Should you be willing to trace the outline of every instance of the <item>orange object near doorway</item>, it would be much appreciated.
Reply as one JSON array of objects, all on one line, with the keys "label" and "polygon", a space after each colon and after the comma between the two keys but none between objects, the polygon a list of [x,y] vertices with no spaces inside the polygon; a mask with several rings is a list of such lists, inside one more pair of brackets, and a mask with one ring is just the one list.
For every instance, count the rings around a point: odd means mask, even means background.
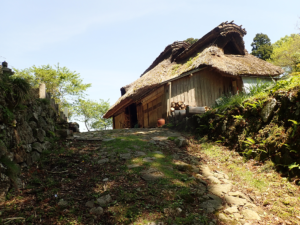
[{"label": "orange object near doorway", "polygon": [[161,127],[161,126],[165,125],[165,119],[161,118],[157,120],[157,127]]}]

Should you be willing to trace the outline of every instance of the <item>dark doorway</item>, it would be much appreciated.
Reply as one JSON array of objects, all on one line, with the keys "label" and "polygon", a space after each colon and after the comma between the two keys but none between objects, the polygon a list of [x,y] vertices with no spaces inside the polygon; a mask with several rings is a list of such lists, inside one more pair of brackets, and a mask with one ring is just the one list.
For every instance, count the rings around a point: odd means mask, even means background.
[{"label": "dark doorway", "polygon": [[132,128],[136,127],[135,126],[138,122],[137,117],[137,113],[136,104],[135,103],[131,104],[128,108],[129,108],[130,122],[130,127]]}]

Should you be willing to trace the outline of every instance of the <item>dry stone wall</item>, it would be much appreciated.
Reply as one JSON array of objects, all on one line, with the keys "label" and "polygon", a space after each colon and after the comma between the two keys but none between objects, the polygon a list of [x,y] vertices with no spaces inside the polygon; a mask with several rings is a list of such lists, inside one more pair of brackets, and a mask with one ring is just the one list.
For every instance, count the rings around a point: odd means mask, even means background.
[{"label": "dry stone wall", "polygon": [[[46,88],[45,84],[41,84],[39,88],[31,90],[31,98],[19,103],[17,107],[12,108],[5,95],[5,90],[0,89],[0,202],[5,200],[5,195],[16,179],[11,179],[9,176],[9,169],[7,165],[11,161],[15,167],[24,167],[29,166],[39,160],[42,152],[46,150],[51,150],[52,146],[50,140],[55,137],[60,136],[66,137],[74,135],[72,131],[79,132],[79,125],[76,123],[69,123],[66,115],[61,111],[53,98],[51,98],[51,94],[46,92]],[[7,68],[5,61],[0,69],[0,82],[3,76],[9,76],[14,74],[11,69]]]},{"label": "dry stone wall", "polygon": [[181,130],[186,129],[194,132],[203,138],[204,137],[231,147],[249,159],[253,158],[259,161],[264,161],[270,159],[275,163],[276,167],[285,176],[295,177],[300,175],[300,110],[300,89],[296,89],[288,91],[280,90],[270,94],[267,98],[260,100],[249,100],[243,103],[243,106],[235,106],[222,110],[214,109],[202,115],[195,115],[188,119],[183,121],[176,126]]}]

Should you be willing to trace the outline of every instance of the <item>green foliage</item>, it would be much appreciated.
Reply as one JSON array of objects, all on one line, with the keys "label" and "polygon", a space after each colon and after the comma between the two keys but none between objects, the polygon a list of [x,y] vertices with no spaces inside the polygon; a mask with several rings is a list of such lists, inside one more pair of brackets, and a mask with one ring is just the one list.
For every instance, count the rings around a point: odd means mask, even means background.
[{"label": "green foliage", "polygon": [[15,117],[13,113],[13,112],[10,111],[9,108],[8,108],[4,106],[0,105],[0,110],[2,109],[3,116],[6,122],[8,122],[8,124],[11,124]]},{"label": "green foliage", "polygon": [[273,44],[273,52],[271,56],[269,61],[275,64],[276,65],[280,66],[284,69],[285,69],[286,73],[293,75],[300,75],[300,35],[298,34],[291,34],[290,36],[286,36],[282,38]]},{"label": "green foliage", "polygon": [[251,98],[253,99],[250,99],[244,102],[244,107],[251,106],[249,107],[255,110],[260,108],[260,109],[262,108],[264,103],[266,100],[267,99],[261,100],[255,100],[255,98]]},{"label": "green foliage", "polygon": [[87,88],[91,87],[91,84],[83,84],[81,77],[80,79],[80,74],[75,71],[72,71],[65,67],[60,67],[59,64],[53,67],[49,65],[43,65],[39,67],[33,66],[29,68],[21,70],[14,68],[16,74],[12,77],[26,79],[33,87],[38,87],[39,84],[44,83],[46,84],[47,91],[51,93],[53,97],[56,101],[62,107],[67,107],[71,108],[70,105],[70,101],[71,101],[84,96],[84,92]]},{"label": "green foliage", "polygon": [[184,41],[192,45],[198,41],[200,39],[192,38],[188,38],[185,40]]},{"label": "green foliage", "polygon": [[12,161],[6,156],[2,156],[0,159],[0,163],[4,165],[7,168],[3,173],[7,176],[13,181],[15,181],[15,180],[20,172],[20,168],[17,164]]},{"label": "green foliage", "polygon": [[49,99],[44,98],[46,99],[44,99],[40,98],[42,99],[37,99],[38,101],[45,105],[49,105],[50,103]]},{"label": "green foliage", "polygon": [[189,59],[186,63],[185,65],[188,69],[191,65],[192,66],[194,59],[196,59],[196,57],[192,58],[193,57],[189,58]]},{"label": "green foliage", "polygon": [[298,165],[295,161],[294,163],[293,163],[289,165],[288,166],[289,170],[293,170],[291,169],[296,168],[300,169],[299,163]]},{"label": "green foliage", "polygon": [[268,83],[270,82],[263,83],[261,80],[257,79],[257,83],[255,85],[251,85],[249,88],[249,96],[254,96],[260,93],[265,92],[269,92],[269,89],[274,86],[275,82],[273,83]]},{"label": "green foliage", "polygon": [[254,140],[251,138],[247,138],[247,141],[243,141],[247,144],[250,145],[254,145],[256,143],[255,140]]},{"label": "green foliage", "polygon": [[247,100],[251,100],[259,98],[261,96],[267,97],[267,95],[263,95],[264,93],[268,93],[270,92],[270,88],[274,86],[274,84],[270,83],[264,83],[259,80],[258,79],[256,84],[249,87],[249,93],[243,92],[241,92],[235,95],[230,94],[226,96],[222,96],[221,98],[217,99],[215,104],[213,108],[216,108],[222,111],[228,108],[237,107],[241,107],[243,108],[249,105],[253,107],[253,108],[257,108],[258,106],[262,106],[265,100],[261,100],[255,101],[255,103],[247,101]]},{"label": "green foliage", "polygon": [[106,129],[111,127],[112,125],[112,120],[111,118],[107,119],[103,118],[103,116],[110,106],[109,104],[109,100],[105,101],[101,99],[100,98],[99,102],[96,101],[79,99],[75,102],[74,107],[74,116],[79,118],[80,121],[85,123],[85,125],[88,131],[91,129],[98,130]]},{"label": "green foliage", "polygon": [[235,95],[230,94],[226,96],[225,95],[218,99],[217,99],[215,104],[213,108],[216,108],[222,111],[222,110],[226,110],[228,108],[238,106],[242,106],[242,102],[249,96],[243,92]]},{"label": "green foliage", "polygon": [[284,145],[288,150],[290,152],[297,153],[297,151],[296,150],[292,150],[290,146],[291,145],[285,144]]},{"label": "green foliage", "polygon": [[175,125],[172,123],[168,123],[162,126],[164,128],[174,128]]},{"label": "green foliage", "polygon": [[266,34],[260,33],[258,33],[254,38],[252,44],[251,42],[252,50],[251,54],[261,59],[265,60],[269,59],[273,51],[273,46],[272,48],[271,42],[269,38]]},{"label": "green foliage", "polygon": [[22,102],[30,97],[30,87],[31,89],[30,83],[26,80],[22,78],[18,77],[16,77],[6,74],[5,73],[2,77],[2,81],[0,83],[0,91],[1,93],[9,104],[10,108],[13,108],[22,103]]},{"label": "green foliage", "polygon": [[293,120],[291,120],[289,119],[288,121],[293,123],[293,132],[291,136],[294,137],[296,131],[299,124],[297,121]]},{"label": "green foliage", "polygon": [[300,80],[300,74],[298,75],[286,77],[285,78],[278,81],[276,83],[272,88],[270,91],[274,92],[277,91],[291,91],[291,90],[299,88]]},{"label": "green foliage", "polygon": [[168,140],[175,141],[177,138],[178,137],[168,137]]},{"label": "green foliage", "polygon": [[242,115],[232,115],[232,117],[238,120],[239,121],[240,121],[244,119]]}]

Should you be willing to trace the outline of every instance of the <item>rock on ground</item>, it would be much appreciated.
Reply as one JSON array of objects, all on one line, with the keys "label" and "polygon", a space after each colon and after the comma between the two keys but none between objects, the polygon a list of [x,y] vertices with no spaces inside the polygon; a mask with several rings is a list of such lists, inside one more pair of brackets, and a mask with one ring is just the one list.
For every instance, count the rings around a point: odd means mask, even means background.
[{"label": "rock on ground", "polygon": [[85,206],[91,208],[95,207],[94,206],[94,201],[89,201],[87,202],[86,202]]},{"label": "rock on ground", "polygon": [[97,199],[97,203],[101,206],[105,206],[107,204],[112,201],[112,199],[110,195],[109,194],[104,196],[103,196]]},{"label": "rock on ground", "polygon": [[244,219],[249,220],[261,220],[260,216],[254,211],[249,209],[246,209],[241,212],[243,214],[244,218]]},{"label": "rock on ground", "polygon": [[95,207],[91,209],[90,210],[90,214],[96,215],[100,215],[103,214],[103,208],[101,207]]},{"label": "rock on ground", "polygon": [[224,196],[227,193],[231,190],[232,186],[232,184],[214,184],[216,185],[211,185],[208,189],[211,193],[216,195],[220,197]]},{"label": "rock on ground", "polygon": [[68,202],[62,199],[58,202],[58,206],[64,208],[68,206]]}]

